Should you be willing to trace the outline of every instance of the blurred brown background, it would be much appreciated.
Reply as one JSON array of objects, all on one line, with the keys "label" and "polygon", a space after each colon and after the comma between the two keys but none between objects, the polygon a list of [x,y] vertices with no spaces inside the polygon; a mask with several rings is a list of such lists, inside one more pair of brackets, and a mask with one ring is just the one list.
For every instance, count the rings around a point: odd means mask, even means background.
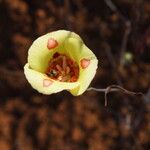
[{"label": "blurred brown background", "polygon": [[[0,0],[0,150],[146,150],[150,149],[150,0],[113,0],[112,4],[110,0],[43,0]],[[140,91],[145,94],[145,98],[129,96],[117,92],[109,94],[108,99],[109,99],[108,106],[104,108],[104,94],[92,91],[85,92],[82,96],[74,97],[66,91],[53,95],[45,96],[32,89],[27,82],[23,73],[23,67],[27,60],[28,49],[33,41],[41,35],[59,29],[65,29],[73,31],[79,34],[83,39],[88,47],[95,53],[99,60],[99,68],[91,86],[99,88],[104,88],[112,84],[118,84],[132,91]]]}]

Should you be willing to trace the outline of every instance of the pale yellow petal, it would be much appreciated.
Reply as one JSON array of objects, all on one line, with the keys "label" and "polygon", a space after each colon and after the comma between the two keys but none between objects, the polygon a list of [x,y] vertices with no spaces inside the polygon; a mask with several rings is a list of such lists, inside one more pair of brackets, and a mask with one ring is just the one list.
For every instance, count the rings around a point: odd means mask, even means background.
[{"label": "pale yellow petal", "polygon": [[[76,38],[70,38],[65,41],[65,47],[68,51],[69,56],[75,60],[78,64],[80,69],[78,82],[80,82],[80,84],[77,88],[70,90],[71,93],[76,96],[76,95],[80,95],[87,89],[95,75],[98,63],[98,61],[95,55],[94,54],[80,39]],[[88,65],[87,67],[83,68],[82,69],[81,62],[84,59],[86,59],[88,63],[84,65]]]},{"label": "pale yellow petal", "polygon": [[88,68],[80,70],[80,74],[79,77],[78,82],[80,82],[79,86],[76,88],[69,91],[75,96],[80,95],[85,92],[87,88],[88,88],[96,73],[97,67],[98,62],[97,59],[91,59],[90,64],[88,67]]},{"label": "pale yellow petal", "polygon": [[[38,92],[49,95],[50,94],[56,93],[64,90],[69,90],[73,89],[79,85],[79,82],[70,83],[68,82],[61,82],[54,80],[50,79],[47,75],[44,74],[31,69],[29,66],[29,64],[26,64],[24,68],[24,72],[26,77],[28,81],[34,89],[36,89]],[[49,83],[45,85],[44,86],[44,81],[50,81],[50,85]]]},{"label": "pale yellow petal", "polygon": [[[35,40],[31,46],[28,53],[28,63],[29,63],[31,68],[37,71],[44,73],[47,67],[48,67],[48,63],[52,56],[56,51],[60,51],[60,53],[64,53],[65,51],[65,49],[63,47],[63,43],[70,35],[71,34],[70,31],[61,30],[57,30],[59,31],[52,32],[42,36]],[[48,49],[47,44],[49,39],[53,39],[57,41],[58,45],[58,46],[50,50]]]}]

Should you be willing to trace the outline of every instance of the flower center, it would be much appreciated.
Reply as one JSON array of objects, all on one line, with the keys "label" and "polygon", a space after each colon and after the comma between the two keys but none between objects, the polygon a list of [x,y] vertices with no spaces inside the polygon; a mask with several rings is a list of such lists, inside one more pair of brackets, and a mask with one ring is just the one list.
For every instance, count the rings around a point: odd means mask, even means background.
[{"label": "flower center", "polygon": [[57,80],[63,82],[76,82],[78,78],[79,74],[79,68],[78,64],[71,59],[67,56],[62,54],[60,54],[56,52],[53,56],[53,58],[49,61],[49,65],[46,71],[46,74],[51,78],[55,80]]}]

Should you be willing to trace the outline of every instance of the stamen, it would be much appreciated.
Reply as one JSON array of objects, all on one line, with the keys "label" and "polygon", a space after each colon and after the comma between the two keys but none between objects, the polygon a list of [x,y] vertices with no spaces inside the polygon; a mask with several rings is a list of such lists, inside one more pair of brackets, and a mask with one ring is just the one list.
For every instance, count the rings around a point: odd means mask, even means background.
[{"label": "stamen", "polygon": [[59,72],[62,72],[63,71],[61,67],[59,67],[61,66],[57,64],[56,67]]},{"label": "stamen", "polygon": [[60,81],[62,80],[62,76],[58,76],[60,77],[56,78]]},{"label": "stamen", "polygon": [[67,65],[66,70],[66,74],[69,74],[70,70],[70,69]]},{"label": "stamen", "polygon": [[75,62],[72,60],[67,56],[60,54],[57,52],[53,55],[53,57],[50,61],[48,65],[49,65],[48,70],[47,68],[46,74],[51,78],[55,80],[57,80],[61,82],[76,82],[78,78],[79,74],[79,67],[76,62]]},{"label": "stamen", "polygon": [[61,81],[63,82],[67,82],[69,80],[70,76],[68,75],[66,76],[64,76]]},{"label": "stamen", "polygon": [[67,65],[66,64],[66,58],[67,57],[63,56],[63,63],[62,67],[63,65],[63,70],[65,70]]}]

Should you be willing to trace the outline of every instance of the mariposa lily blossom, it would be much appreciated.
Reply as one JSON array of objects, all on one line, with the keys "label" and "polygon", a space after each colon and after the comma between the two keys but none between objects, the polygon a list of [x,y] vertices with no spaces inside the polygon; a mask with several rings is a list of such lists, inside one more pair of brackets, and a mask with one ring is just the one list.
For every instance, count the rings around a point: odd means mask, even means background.
[{"label": "mariposa lily blossom", "polygon": [[39,92],[47,95],[59,92],[64,90],[68,91],[75,96],[80,95],[87,89],[95,75],[97,67],[98,61],[96,57],[92,51],[85,45],[80,36],[73,32],[68,31],[64,30],[59,30],[47,34],[42,36],[35,40],[29,49],[28,54],[28,63],[24,67],[24,72],[27,79],[31,86]]}]

